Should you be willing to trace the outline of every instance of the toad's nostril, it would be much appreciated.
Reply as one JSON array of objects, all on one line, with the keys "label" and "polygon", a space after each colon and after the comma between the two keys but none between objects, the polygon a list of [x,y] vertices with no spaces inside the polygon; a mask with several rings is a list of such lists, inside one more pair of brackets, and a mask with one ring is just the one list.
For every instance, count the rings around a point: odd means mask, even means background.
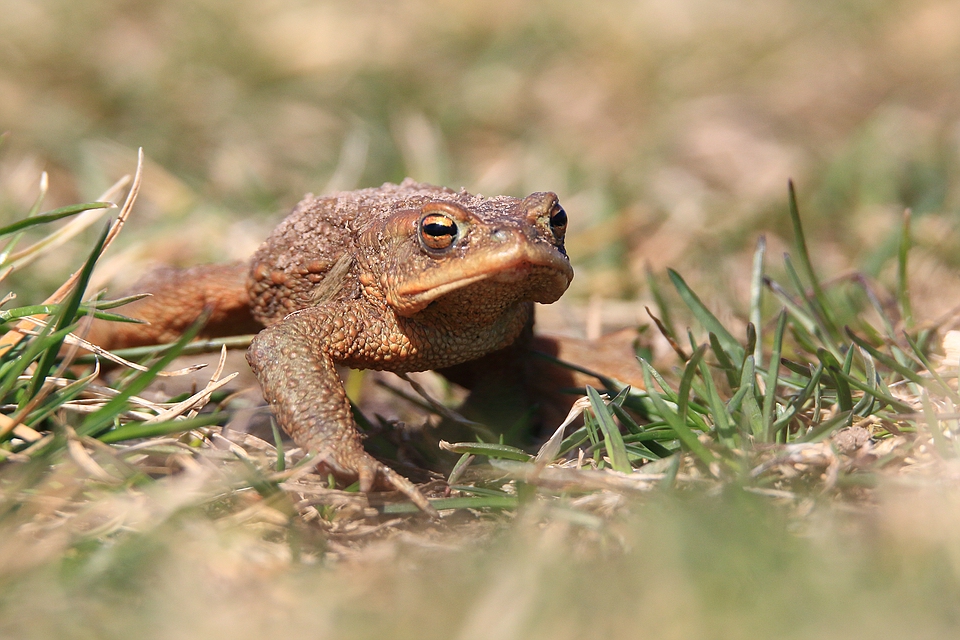
[{"label": "toad's nostril", "polygon": [[495,241],[499,242],[503,242],[507,241],[509,237],[509,233],[505,230],[501,228],[496,228],[491,231],[491,236]]}]

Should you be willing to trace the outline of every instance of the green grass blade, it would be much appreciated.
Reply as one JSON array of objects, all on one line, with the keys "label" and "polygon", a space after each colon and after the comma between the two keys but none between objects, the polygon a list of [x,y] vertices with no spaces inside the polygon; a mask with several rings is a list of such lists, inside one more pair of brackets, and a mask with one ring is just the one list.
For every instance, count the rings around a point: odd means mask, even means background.
[{"label": "green grass blade", "polygon": [[630,434],[637,434],[646,432],[646,429],[638,423],[622,405],[612,401],[609,406],[612,408],[618,419]]},{"label": "green grass blade", "polygon": [[462,454],[480,455],[488,458],[513,460],[522,462],[526,462],[531,460],[535,457],[518,448],[507,445],[492,443],[468,443],[459,443],[445,444],[443,448],[452,452]]},{"label": "green grass blade", "polygon": [[713,332],[708,332],[708,339],[710,346],[717,360],[719,365],[726,375],[728,383],[731,387],[736,387],[738,382],[741,368],[733,364],[728,355],[724,350],[717,337]]},{"label": "green grass blade", "polygon": [[895,358],[881,352],[868,342],[856,334],[847,326],[846,332],[852,341],[859,347],[863,349],[871,356],[885,366],[901,375],[903,378],[920,385],[924,385],[926,382],[918,373],[902,364]]},{"label": "green grass blade", "polygon": [[[78,279],[71,293],[65,302],[61,304],[59,313],[54,321],[55,331],[59,331],[74,322],[90,277],[96,263],[99,258],[111,226],[107,223],[98,240],[83,266]],[[34,396],[39,390],[59,355],[59,351],[62,345],[62,339],[48,348],[41,356],[37,364],[34,376],[30,386],[29,396]]]},{"label": "green grass blade", "polygon": [[[433,499],[429,500],[430,504],[439,510],[458,509],[516,509],[520,503],[520,499],[516,496],[474,496],[472,497],[464,497]],[[416,514],[420,512],[420,508],[411,502],[399,502],[386,504],[376,508],[378,512],[387,515]]]},{"label": "green grass blade", "polygon": [[99,310],[106,310],[115,308],[121,306],[146,298],[151,297],[152,294],[148,293],[141,293],[110,300],[97,300],[95,306]]},{"label": "green grass blade", "polygon": [[180,349],[195,337],[207,320],[208,314],[205,313],[183,334],[169,351],[162,356],[146,371],[138,372],[115,397],[97,411],[89,415],[77,429],[79,435],[95,436],[107,427],[112,424],[114,420],[124,409],[129,398],[141,392],[151,383],[158,373],[180,354]]},{"label": "green grass blade", "polygon": [[659,322],[672,337],[677,335],[675,327],[671,317],[670,308],[663,295],[663,292],[655,275],[647,264],[645,268],[646,279],[651,293],[659,313]]},{"label": "green grass blade", "polygon": [[616,471],[624,473],[632,473],[632,467],[629,462],[622,437],[618,427],[613,419],[612,412],[604,403],[598,392],[593,387],[586,385],[586,391],[593,411],[602,432],[606,449],[610,457],[612,467]]},{"label": "green grass blade", "polygon": [[40,333],[31,339],[24,349],[16,351],[12,350],[6,354],[14,359],[4,371],[3,378],[0,382],[0,398],[6,399],[8,394],[17,386],[19,379],[28,366],[55,344],[61,343],[66,335],[76,328],[74,324],[56,332],[50,333],[50,326],[48,325],[41,329]]},{"label": "green grass blade", "polygon": [[764,235],[760,235],[757,241],[752,268],[750,294],[750,312],[749,319],[753,326],[756,333],[756,339],[753,352],[756,365],[762,368],[762,309],[764,282],[764,266],[766,247],[766,240]]},{"label": "green grass blade", "polygon": [[800,264],[805,276],[810,283],[812,293],[811,306],[824,323],[828,339],[835,339],[839,334],[830,316],[827,312],[829,305],[814,269],[811,261],[798,207],[794,183],[791,179],[788,184],[789,215],[794,234],[795,243]]},{"label": "green grass blade", "polygon": [[841,371],[831,371],[835,378],[842,378],[847,385],[865,393],[866,395],[886,404],[890,406],[895,410],[902,413],[910,413],[914,412],[914,408],[873,385],[859,380],[852,376]]},{"label": "green grass blade", "polygon": [[844,374],[843,367],[831,353],[825,349],[822,348],[817,351],[817,355],[827,371],[829,371],[836,384],[838,405],[841,412],[848,412],[852,411],[853,405],[852,396],[847,378]]},{"label": "green grass blade", "polygon": [[692,382],[700,361],[706,351],[707,345],[700,345],[693,353],[686,365],[677,394],[677,399],[678,413],[681,419],[686,423],[688,409],[688,405]]},{"label": "green grass blade", "polygon": [[697,436],[686,423],[681,420],[676,412],[670,408],[653,386],[653,367],[644,360],[641,360],[648,395],[663,420],[669,424],[685,447],[704,463],[709,466],[716,461],[715,455],[700,442]]},{"label": "green grass blade", "polygon": [[773,410],[776,403],[776,397],[779,375],[779,368],[787,316],[786,310],[782,309],[778,316],[778,319],[770,361],[765,382],[765,392],[762,413],[762,417],[765,434],[765,441],[770,442],[774,439],[775,432],[773,428]]},{"label": "green grass blade", "polygon": [[904,325],[908,330],[913,324],[912,306],[909,293],[908,270],[908,257],[911,244],[911,209],[906,209],[903,214],[898,252],[897,289],[897,299]]},{"label": "green grass blade", "polygon": [[115,207],[114,203],[102,202],[94,202],[90,203],[72,205],[60,208],[44,214],[25,218],[9,225],[0,227],[0,236],[8,235],[36,225],[52,222],[67,217],[72,216],[87,210],[109,208]]},{"label": "green grass blade", "polygon": [[668,268],[668,274],[680,296],[696,318],[707,331],[715,333],[724,350],[731,355],[732,361],[742,361],[744,349],[715,316],[702,302],[698,296],[692,291],[681,276],[674,270]]},{"label": "green grass blade", "polygon": [[286,462],[284,448],[283,439],[274,416],[271,416],[270,423],[277,457],[275,469],[278,472],[283,472],[286,468]]},{"label": "green grass blade", "polygon": [[949,396],[955,404],[960,404],[960,395],[953,389],[950,386],[932,365],[917,342],[904,330],[903,335],[913,351],[913,355],[918,359],[927,371],[942,389],[945,395]]},{"label": "green grass blade", "polygon": [[190,419],[174,420],[152,423],[137,422],[124,425],[100,435],[97,439],[102,442],[111,444],[128,440],[150,438],[181,433],[197,428],[217,424],[226,419],[226,415],[222,413],[215,413],[201,415]]},{"label": "green grass blade", "polygon": [[[765,282],[777,299],[790,311],[791,315],[803,328],[808,334],[812,335],[816,333],[817,329],[817,323],[803,307],[777,282],[769,278],[765,278]],[[788,261],[788,256],[784,258]]]},{"label": "green grass blade", "polygon": [[562,442],[557,454],[557,457],[562,457],[574,449],[580,447],[590,439],[586,425],[576,430],[565,438]]},{"label": "green grass blade", "polygon": [[806,443],[817,442],[830,436],[833,432],[850,424],[853,415],[852,411],[846,411],[838,414],[826,421],[819,423],[807,433],[798,439],[798,442]]},{"label": "green grass blade", "polygon": [[[55,316],[60,313],[63,305],[57,304],[41,304],[39,305],[33,305],[6,310],[0,310],[0,322],[8,322],[29,316],[44,315],[51,315]],[[110,313],[106,313],[96,308],[93,312],[94,317],[100,319],[119,322],[143,324],[145,321],[117,314]],[[83,304],[77,311],[76,316],[90,315],[91,308]]]},{"label": "green grass blade", "polygon": [[724,445],[731,448],[736,445],[733,438],[734,434],[728,409],[718,392],[707,363],[701,359],[699,363],[701,375],[704,382],[705,396],[709,405],[711,419],[720,440]]},{"label": "green grass blade", "polygon": [[463,453],[453,467],[447,479],[447,482],[451,489],[457,489],[456,485],[467,468],[475,458],[472,454]]},{"label": "green grass blade", "polygon": [[847,349],[842,367],[843,373],[851,374],[854,355],[854,349],[850,348]]},{"label": "green grass blade", "polygon": [[[39,212],[42,203],[46,196],[48,189],[48,174],[43,172],[40,179],[39,192],[37,197],[27,214],[26,219],[34,218]],[[6,264],[8,258],[15,248],[17,244],[22,237],[24,233],[18,233],[8,241],[6,245],[0,253],[0,265]]]},{"label": "green grass blade", "polygon": [[814,392],[819,389],[819,384],[824,368],[823,363],[818,363],[807,384],[794,398],[790,403],[782,416],[775,421],[772,428],[774,440],[780,431],[786,428]]},{"label": "green grass blade", "polygon": [[740,386],[749,390],[744,395],[741,404],[742,415],[748,424],[750,432],[757,439],[761,438],[764,432],[763,414],[756,396],[755,367],[752,354],[747,357],[741,377]]},{"label": "green grass blade", "polygon": [[627,429],[630,433],[623,437],[624,443],[640,443],[655,456],[659,459],[672,455],[673,452],[658,443],[657,440],[671,440],[676,438],[675,433],[669,438],[655,431],[647,431],[638,425],[624,408],[612,402],[610,406],[620,421]]}]

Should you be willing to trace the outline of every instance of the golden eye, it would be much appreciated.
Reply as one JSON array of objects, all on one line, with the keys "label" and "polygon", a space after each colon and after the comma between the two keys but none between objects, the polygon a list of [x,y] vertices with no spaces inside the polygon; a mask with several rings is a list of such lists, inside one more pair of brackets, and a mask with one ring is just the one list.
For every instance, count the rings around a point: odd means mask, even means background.
[{"label": "golden eye", "polygon": [[457,237],[458,229],[455,221],[447,215],[433,213],[425,215],[421,218],[420,225],[420,237],[421,241],[426,248],[433,250],[443,250],[449,248],[453,243]]},{"label": "golden eye", "polygon": [[564,209],[557,203],[551,211],[549,222],[552,231],[557,239],[563,239],[567,225],[567,215]]}]

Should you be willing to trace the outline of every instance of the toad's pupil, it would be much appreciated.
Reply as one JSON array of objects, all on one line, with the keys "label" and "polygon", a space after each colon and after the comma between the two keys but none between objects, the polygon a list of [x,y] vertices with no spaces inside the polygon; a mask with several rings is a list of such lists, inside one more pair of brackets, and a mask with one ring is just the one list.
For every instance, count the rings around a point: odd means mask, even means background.
[{"label": "toad's pupil", "polygon": [[550,221],[551,226],[555,228],[561,228],[566,226],[567,222],[567,215],[565,211],[562,207],[558,207],[555,213],[551,216]]},{"label": "toad's pupil", "polygon": [[431,236],[438,237],[446,235],[453,236],[456,232],[456,227],[448,222],[432,222],[423,224],[423,229],[426,234]]}]

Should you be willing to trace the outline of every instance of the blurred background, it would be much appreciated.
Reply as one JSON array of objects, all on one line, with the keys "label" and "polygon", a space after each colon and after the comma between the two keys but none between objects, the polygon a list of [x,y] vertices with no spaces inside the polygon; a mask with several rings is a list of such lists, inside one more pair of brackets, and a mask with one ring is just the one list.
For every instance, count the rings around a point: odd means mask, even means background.
[{"label": "blurred background", "polygon": [[[0,130],[10,132],[0,156],[0,213],[5,220],[22,216],[35,197],[40,170],[51,173],[50,206],[91,199],[135,165],[135,150],[142,145],[148,158],[144,190],[129,226],[99,279],[129,279],[152,262],[186,264],[247,256],[304,193],[373,186],[407,177],[488,194],[556,190],[570,214],[569,250],[578,274],[564,303],[574,311],[602,298],[610,325],[646,320],[647,266],[662,278],[664,266],[676,267],[722,315],[745,316],[750,263],[757,237],[765,232],[774,264],[790,239],[786,208],[787,179],[795,179],[811,245],[824,277],[858,269],[890,285],[902,209],[913,208],[918,248],[913,254],[912,271],[919,318],[942,314],[960,297],[957,164],[960,130],[960,1],[836,0],[825,4],[792,0],[605,0],[601,2],[502,0],[165,0],[0,0]],[[49,291],[89,248],[77,242],[37,272],[19,285]]]}]

